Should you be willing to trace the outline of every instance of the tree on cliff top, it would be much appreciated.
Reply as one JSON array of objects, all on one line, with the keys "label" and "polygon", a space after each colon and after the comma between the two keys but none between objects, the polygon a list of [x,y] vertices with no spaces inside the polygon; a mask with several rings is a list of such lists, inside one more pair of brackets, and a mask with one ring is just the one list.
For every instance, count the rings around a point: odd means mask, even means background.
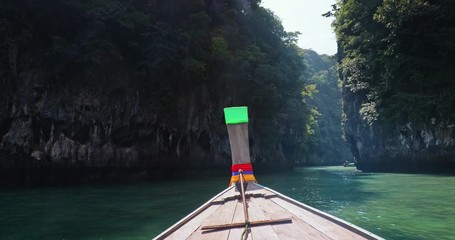
[{"label": "tree on cliff top", "polygon": [[[207,127],[216,130],[222,125],[220,108],[227,105],[249,105],[251,110],[255,161],[266,163],[276,157],[281,160],[281,166],[291,166],[303,151],[302,139],[306,138],[311,130],[311,111],[302,101],[301,93],[304,89],[304,81],[300,77],[304,68],[301,56],[295,44],[297,34],[284,31],[280,21],[270,10],[262,8],[257,0],[182,0],[154,1],[134,0],[130,1],[112,0],[83,1],[79,0],[57,1],[0,0],[0,42],[8,43],[0,46],[0,76],[6,87],[0,90],[5,104],[9,103],[32,106],[34,139],[24,152],[44,148],[44,143],[50,140],[49,131],[56,136],[61,133],[66,137],[77,142],[96,142],[97,147],[110,142],[124,147],[141,148],[147,141],[159,143],[154,144],[158,149],[143,153],[146,160],[151,158],[148,154],[171,154],[191,151],[192,140],[186,145],[184,139],[198,138]],[[94,124],[100,132],[96,141],[87,139]],[[2,122],[15,121],[10,119],[11,113],[6,109],[0,116]],[[83,98],[83,104],[76,104],[75,99]],[[216,151],[208,145],[203,149]],[[206,122],[210,126],[198,126]],[[3,128],[0,132],[4,133],[9,130]],[[137,128],[148,128],[143,132]],[[77,98],[83,92],[84,96]]]},{"label": "tree on cliff top", "polygon": [[305,159],[304,164],[313,165],[340,165],[346,161],[352,161],[352,155],[349,150],[347,143],[343,139],[341,120],[342,115],[341,106],[341,90],[336,68],[336,61],[335,56],[319,55],[315,52],[311,50],[304,50],[304,60],[307,70],[304,75],[308,84],[314,85],[315,91],[310,98],[306,100],[309,105],[314,107],[314,111],[319,112],[316,116],[317,127],[314,128],[315,132],[308,140],[306,144]]},{"label": "tree on cliff top", "polygon": [[427,122],[431,119],[438,121],[455,120],[455,81],[453,81],[455,60],[452,56],[455,52],[455,18],[453,14],[455,7],[453,1],[444,0],[436,1],[425,0],[409,1],[376,0],[370,1],[347,0],[338,2],[340,9],[335,13],[336,17],[335,27],[340,50],[340,70],[346,89],[358,95],[363,95],[361,114],[363,119],[370,124],[380,118],[385,122],[394,122],[403,123],[419,121]]}]

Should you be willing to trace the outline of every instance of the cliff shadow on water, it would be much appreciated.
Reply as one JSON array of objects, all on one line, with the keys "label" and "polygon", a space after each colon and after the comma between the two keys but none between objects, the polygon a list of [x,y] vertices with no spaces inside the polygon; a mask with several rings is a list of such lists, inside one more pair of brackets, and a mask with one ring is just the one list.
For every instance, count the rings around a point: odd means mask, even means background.
[{"label": "cliff shadow on water", "polygon": [[434,174],[455,174],[455,163],[453,160],[455,156],[451,157],[446,155],[440,156],[436,155],[429,158],[411,158],[413,159],[405,158],[385,158],[377,161],[363,162],[356,163],[358,168],[365,172],[375,172],[402,173],[419,174],[423,173]]}]

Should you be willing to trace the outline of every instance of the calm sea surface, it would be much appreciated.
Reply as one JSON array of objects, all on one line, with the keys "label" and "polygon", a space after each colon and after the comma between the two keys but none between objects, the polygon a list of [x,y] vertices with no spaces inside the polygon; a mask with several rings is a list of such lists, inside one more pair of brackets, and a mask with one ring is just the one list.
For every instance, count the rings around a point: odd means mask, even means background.
[{"label": "calm sea surface", "polygon": [[[83,239],[115,239],[151,239],[165,229],[227,187],[229,176],[217,178],[205,178],[122,185],[97,185],[57,188],[24,189],[18,190],[0,189],[0,239],[64,239],[68,240]],[[292,173],[268,176],[256,176],[260,183],[307,204],[328,212],[388,239],[411,239],[415,240],[426,239],[455,239],[455,176],[435,175],[357,173],[354,168],[332,167],[316,168],[296,169]]]}]

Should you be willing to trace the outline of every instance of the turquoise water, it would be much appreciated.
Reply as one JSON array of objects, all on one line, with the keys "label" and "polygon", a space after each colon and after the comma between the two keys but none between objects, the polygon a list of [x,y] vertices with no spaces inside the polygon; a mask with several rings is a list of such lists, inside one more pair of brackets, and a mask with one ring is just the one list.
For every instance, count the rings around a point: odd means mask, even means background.
[{"label": "turquoise water", "polygon": [[209,197],[222,190],[227,181],[206,179],[200,180],[174,181],[125,185],[105,185],[23,190],[0,190],[0,239],[64,239],[68,240],[79,239],[150,239],[184,215],[196,208]]},{"label": "turquoise water", "polygon": [[[152,238],[225,188],[229,177],[218,177],[136,184],[114,185],[96,185],[60,188],[20,189],[0,189],[0,239],[146,239]],[[395,174],[372,174],[355,172],[355,168],[331,167],[298,169],[290,173],[268,176],[257,176],[260,183],[296,199],[353,223],[388,239],[455,239],[455,176]]]},{"label": "turquoise water", "polygon": [[455,239],[455,176],[414,174],[361,173],[355,171],[356,168],[330,167],[325,168],[297,169],[288,178],[264,179],[271,188],[279,189],[282,193],[355,224],[387,239],[408,240],[433,239]]}]

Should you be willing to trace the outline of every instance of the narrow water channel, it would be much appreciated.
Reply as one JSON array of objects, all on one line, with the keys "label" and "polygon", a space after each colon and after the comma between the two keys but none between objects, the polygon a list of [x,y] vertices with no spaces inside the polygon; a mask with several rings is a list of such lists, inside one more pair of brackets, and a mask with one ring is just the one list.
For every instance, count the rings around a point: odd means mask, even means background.
[{"label": "narrow water channel", "polygon": [[[0,189],[0,239],[150,239],[193,210],[227,186],[228,176],[217,178],[192,179],[135,184],[113,185],[96,185],[60,188],[10,189]],[[256,177],[260,183],[307,204],[325,211],[364,228],[387,239],[455,239],[455,176],[438,175],[382,174],[358,173],[354,168],[332,167],[297,169],[290,173],[275,175],[260,175]]]}]

